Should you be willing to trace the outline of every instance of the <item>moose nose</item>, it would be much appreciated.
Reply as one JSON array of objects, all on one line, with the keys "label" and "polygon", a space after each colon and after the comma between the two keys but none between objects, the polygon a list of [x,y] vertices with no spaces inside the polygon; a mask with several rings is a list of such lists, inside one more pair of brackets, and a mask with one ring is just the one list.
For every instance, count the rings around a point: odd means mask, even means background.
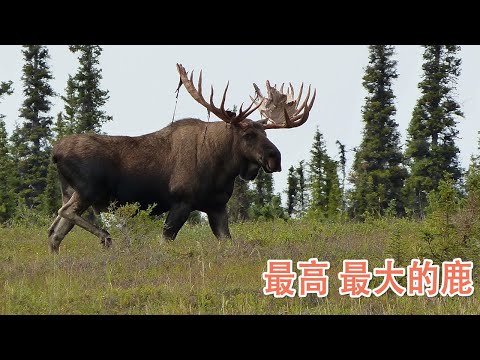
[{"label": "moose nose", "polygon": [[267,160],[269,169],[273,172],[280,172],[281,170],[281,155],[278,149],[270,149],[267,154]]}]

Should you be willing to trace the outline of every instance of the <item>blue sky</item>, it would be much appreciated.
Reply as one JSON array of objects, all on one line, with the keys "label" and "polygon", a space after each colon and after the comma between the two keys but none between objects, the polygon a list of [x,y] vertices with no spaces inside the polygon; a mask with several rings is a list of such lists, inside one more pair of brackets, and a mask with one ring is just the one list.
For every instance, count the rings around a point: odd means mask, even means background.
[{"label": "blue sky", "polygon": [[[361,109],[366,94],[361,84],[365,66],[368,62],[368,49],[366,45],[308,46],[291,45],[263,46],[232,45],[192,46],[183,45],[129,46],[103,46],[104,51],[100,59],[103,72],[102,88],[110,90],[110,99],[104,109],[115,119],[103,127],[106,133],[114,135],[138,135],[158,130],[170,123],[175,107],[175,90],[178,83],[176,63],[182,63],[188,71],[203,69],[204,89],[213,83],[219,98],[228,80],[230,84],[226,106],[231,108],[234,104],[247,103],[253,92],[252,83],[257,83],[262,90],[267,79],[272,83],[292,82],[296,89],[303,82],[317,88],[317,99],[308,121],[300,128],[268,131],[268,135],[282,153],[282,172],[273,174],[277,193],[285,189],[288,168],[303,159],[308,159],[314,132],[317,126],[324,135],[330,156],[338,160],[336,140],[340,140],[350,150],[360,144],[362,128]],[[478,132],[480,125],[480,45],[463,46],[459,55],[462,59],[462,72],[457,85],[457,98],[466,116],[458,122],[461,166],[467,167],[472,154],[477,153]],[[420,93],[416,85],[421,80],[422,48],[416,45],[395,46],[399,77],[394,83],[397,112],[396,116],[403,146],[414,105]],[[0,113],[6,115],[7,132],[11,133],[16,121],[20,121],[18,111],[23,100],[22,92],[21,71],[23,63],[20,46],[0,46],[0,81],[13,80],[15,91],[13,95],[5,98],[0,105]],[[70,53],[67,46],[49,46],[51,70],[55,78],[51,83],[55,91],[63,96],[68,74],[75,74],[77,63],[75,55]],[[196,103],[183,88],[180,94],[175,118],[194,117],[206,120],[206,110]],[[53,100],[52,116],[63,108],[62,100],[58,97]],[[349,151],[347,159],[349,168],[353,160],[353,152]]]}]

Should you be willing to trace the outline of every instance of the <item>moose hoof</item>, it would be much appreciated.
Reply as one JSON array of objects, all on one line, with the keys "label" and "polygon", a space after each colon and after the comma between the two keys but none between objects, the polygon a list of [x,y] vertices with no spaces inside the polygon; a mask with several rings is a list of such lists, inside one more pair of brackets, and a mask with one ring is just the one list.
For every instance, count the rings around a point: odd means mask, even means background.
[{"label": "moose hoof", "polygon": [[59,253],[59,245],[61,244],[55,244],[51,242],[49,243],[49,247],[50,253],[51,253],[55,255]]},{"label": "moose hoof", "polygon": [[103,248],[107,249],[111,247],[112,243],[112,239],[110,237],[106,237],[101,240],[101,242],[103,246]]}]

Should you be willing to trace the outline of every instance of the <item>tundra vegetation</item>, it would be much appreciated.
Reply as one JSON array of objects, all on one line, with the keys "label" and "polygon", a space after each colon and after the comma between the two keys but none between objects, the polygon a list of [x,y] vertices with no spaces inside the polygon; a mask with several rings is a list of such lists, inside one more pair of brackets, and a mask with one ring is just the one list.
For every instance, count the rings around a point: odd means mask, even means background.
[{"label": "tundra vegetation", "polygon": [[[24,46],[23,91],[26,98],[19,112],[23,120],[10,135],[5,130],[4,115],[0,117],[0,314],[479,314],[480,308],[478,299],[480,248],[480,156],[472,156],[469,168],[463,169],[459,166],[456,123],[464,116],[454,95],[461,64],[458,45],[424,45],[422,78],[419,84],[421,94],[413,110],[406,143],[402,146],[395,119],[395,97],[391,85],[397,77],[394,46],[375,45],[369,46],[369,60],[363,81],[367,94],[362,112],[364,127],[362,143],[356,148],[337,139],[338,154],[328,154],[320,124],[312,138],[310,157],[296,164],[281,164],[288,175],[284,205],[280,193],[276,192],[269,166],[259,167],[257,177],[249,183],[237,176],[232,183],[233,194],[226,206],[232,239],[217,240],[205,217],[194,211],[173,242],[164,240],[164,225],[167,215],[158,211],[160,203],[145,205],[134,201],[109,204],[101,218],[86,212],[83,217],[106,229],[113,240],[113,247],[102,249],[96,236],[76,226],[63,241],[59,256],[54,256],[48,250],[47,231],[62,203],[57,166],[50,160],[54,144],[72,134],[101,134],[102,124],[113,119],[101,109],[108,100],[108,91],[101,89],[100,46],[71,46],[70,50],[78,56],[79,66],[77,73],[69,77],[62,99],[65,109],[54,119],[50,113],[51,103],[57,96],[48,84],[53,77],[48,64],[48,47],[41,45]],[[398,296],[390,291],[379,297],[354,299],[339,294],[340,281],[337,276],[345,259],[367,259],[370,269],[384,266],[385,258],[393,258],[397,267],[407,267],[412,259],[431,259],[437,265],[455,258],[473,262],[473,295],[468,297],[452,296]],[[328,297],[314,296],[277,299],[263,294],[264,281],[262,275],[269,259],[292,259],[294,264],[312,258],[330,262]],[[7,79],[0,79],[0,100],[21,87]],[[354,162],[348,165],[345,154],[354,151]],[[370,288],[378,286],[381,278],[373,278]],[[257,101],[261,112],[269,109]],[[400,278],[400,284],[406,286],[406,278]]]}]

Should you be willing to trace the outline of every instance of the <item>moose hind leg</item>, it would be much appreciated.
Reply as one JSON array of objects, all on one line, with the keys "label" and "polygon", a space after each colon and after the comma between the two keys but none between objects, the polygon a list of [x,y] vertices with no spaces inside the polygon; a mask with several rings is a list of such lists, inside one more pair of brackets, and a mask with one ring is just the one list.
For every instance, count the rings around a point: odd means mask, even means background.
[{"label": "moose hind leg", "polygon": [[163,231],[163,235],[164,239],[169,240],[174,240],[178,233],[181,228],[189,218],[191,210],[191,206],[184,203],[176,204],[170,209],[166,220]]},{"label": "moose hind leg", "polygon": [[72,222],[64,218],[60,218],[60,219],[56,224],[53,230],[49,234],[49,248],[52,253],[58,254],[60,244],[67,234],[71,231],[75,224]]},{"label": "moose hind leg", "polygon": [[110,235],[107,231],[102,229],[82,218],[81,215],[90,205],[80,198],[77,192],[74,192],[72,196],[68,202],[59,210],[59,215],[63,218],[69,220],[75,224],[100,238],[103,245],[107,247],[111,245],[111,240]]},{"label": "moose hind leg", "polygon": [[50,237],[54,232],[55,228],[61,219],[62,219],[61,216],[58,215],[55,219],[53,223],[51,225],[48,230],[48,237]]},{"label": "moose hind leg", "polygon": [[[69,201],[73,194],[74,190],[71,188],[67,186],[62,185],[62,206],[66,204]],[[55,219],[53,223],[51,225],[48,230],[48,237],[50,237],[54,232],[55,228],[59,222],[62,218],[59,214]]]}]

